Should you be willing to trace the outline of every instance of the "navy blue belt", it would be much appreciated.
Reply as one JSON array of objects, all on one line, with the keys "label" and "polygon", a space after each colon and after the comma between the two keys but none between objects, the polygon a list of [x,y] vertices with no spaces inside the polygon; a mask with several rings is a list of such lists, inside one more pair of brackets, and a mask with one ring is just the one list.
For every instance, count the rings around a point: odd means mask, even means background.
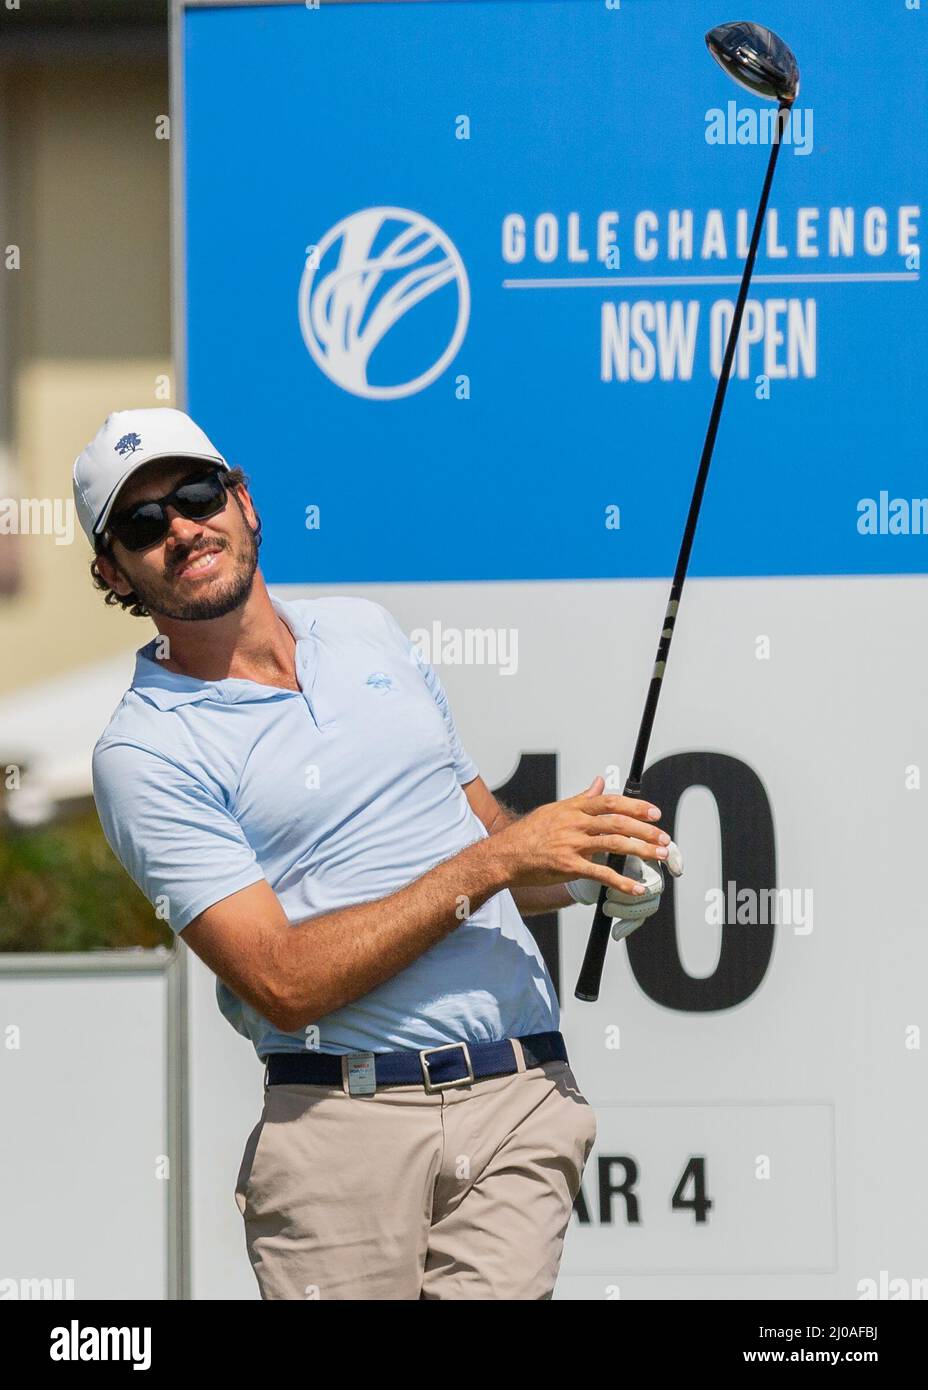
[{"label": "navy blue belt", "polygon": [[[360,1085],[357,1094],[369,1094],[373,1087],[422,1084],[429,1093],[487,1078],[515,1073],[519,1068],[511,1039],[493,1042],[459,1042],[420,1050],[348,1054],[349,1075],[368,1073],[371,1086]],[[266,1059],[265,1085],[286,1084],[304,1084],[343,1087],[343,1056],[339,1055],[305,1052],[271,1053]],[[520,1038],[526,1069],[552,1061],[568,1061],[566,1045],[560,1032],[544,1032]]]}]

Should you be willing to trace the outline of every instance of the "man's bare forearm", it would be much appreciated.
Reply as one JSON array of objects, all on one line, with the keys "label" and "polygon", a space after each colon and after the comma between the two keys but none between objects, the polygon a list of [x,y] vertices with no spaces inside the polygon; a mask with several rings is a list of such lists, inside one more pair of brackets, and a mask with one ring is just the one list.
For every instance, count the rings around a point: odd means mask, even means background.
[{"label": "man's bare forearm", "polygon": [[461,925],[465,919],[506,886],[506,870],[489,839],[481,839],[430,870],[409,885],[383,899],[356,905],[296,924],[280,937],[275,973],[283,983],[280,993],[287,1003],[279,1022],[285,1031],[297,1031],[361,997],[394,976]]},{"label": "man's bare forearm", "polygon": [[521,916],[526,917],[560,910],[575,904],[575,900],[571,896],[564,885],[559,884],[542,887],[523,887],[511,890]]},{"label": "man's bare forearm", "polygon": [[[626,855],[640,839],[651,858],[662,852],[649,846],[662,835],[651,822],[661,814],[651,803],[591,790],[560,802],[547,804],[520,818],[504,811],[496,816],[486,835],[390,896],[305,920],[295,925],[265,926],[258,953],[263,956],[264,994],[273,1001],[274,1014],[265,1014],[286,1031],[296,1032],[377,988],[455,930],[490,898],[507,888],[529,903],[525,911],[545,911],[568,904],[564,883],[585,874],[624,892],[641,892],[645,887],[592,860],[591,847]],[[222,963],[222,951],[214,946],[207,956]]]},{"label": "man's bare forearm", "polygon": [[[574,905],[575,900],[571,896],[564,885],[558,884],[542,887],[519,887],[511,889],[517,908],[523,917],[556,911]],[[499,812],[488,828],[488,833],[492,836],[517,820],[520,816],[514,810],[501,804]]]}]

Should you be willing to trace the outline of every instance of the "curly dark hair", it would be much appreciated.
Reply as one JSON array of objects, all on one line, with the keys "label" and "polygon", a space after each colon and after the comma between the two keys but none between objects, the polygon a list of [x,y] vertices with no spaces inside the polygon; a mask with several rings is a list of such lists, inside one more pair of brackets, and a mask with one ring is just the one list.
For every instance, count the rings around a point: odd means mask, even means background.
[{"label": "curly dark hair", "polygon": [[[116,593],[103,577],[98,568],[97,559],[102,554],[106,555],[115,563],[110,545],[104,545],[98,540],[96,544],[96,554],[90,564],[90,572],[95,587],[104,592],[106,605],[118,605],[133,616],[150,617],[149,611],[139,600],[134,591],[123,596]],[[248,486],[249,479],[242,469],[236,467],[223,473],[223,479],[229,492],[241,510],[241,503],[235,489],[240,486]],[[257,515],[257,525],[254,533],[256,548],[261,546],[261,518]]]}]

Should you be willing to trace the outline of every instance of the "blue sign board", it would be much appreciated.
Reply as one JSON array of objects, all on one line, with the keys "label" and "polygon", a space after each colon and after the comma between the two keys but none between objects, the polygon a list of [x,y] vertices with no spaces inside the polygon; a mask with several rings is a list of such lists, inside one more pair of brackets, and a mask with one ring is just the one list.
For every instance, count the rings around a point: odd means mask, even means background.
[{"label": "blue sign board", "polygon": [[[263,570],[273,583],[651,577],[672,572],[769,148],[773,108],[731,83],[705,50],[704,32],[728,16],[711,0],[439,0],[396,4],[189,6],[182,12],[186,406],[229,457],[249,472],[264,525]],[[919,256],[928,153],[923,129],[928,15],[899,4],[766,0],[763,18],[795,49],[803,76],[776,179],[692,562],[694,576],[925,572],[928,514],[924,509],[928,312]],[[862,66],[859,35],[873,33]]]}]

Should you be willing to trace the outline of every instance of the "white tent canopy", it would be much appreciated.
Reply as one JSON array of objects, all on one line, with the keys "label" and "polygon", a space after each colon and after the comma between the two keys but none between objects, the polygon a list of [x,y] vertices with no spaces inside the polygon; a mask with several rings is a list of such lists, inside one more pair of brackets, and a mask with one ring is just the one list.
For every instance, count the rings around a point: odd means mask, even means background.
[{"label": "white tent canopy", "polygon": [[[133,652],[0,696],[0,775],[7,788],[6,807],[11,819],[23,825],[39,824],[53,817],[58,802],[92,795],[91,756],[95,744],[130,683],[135,664]],[[17,789],[12,768],[22,769]]]}]

